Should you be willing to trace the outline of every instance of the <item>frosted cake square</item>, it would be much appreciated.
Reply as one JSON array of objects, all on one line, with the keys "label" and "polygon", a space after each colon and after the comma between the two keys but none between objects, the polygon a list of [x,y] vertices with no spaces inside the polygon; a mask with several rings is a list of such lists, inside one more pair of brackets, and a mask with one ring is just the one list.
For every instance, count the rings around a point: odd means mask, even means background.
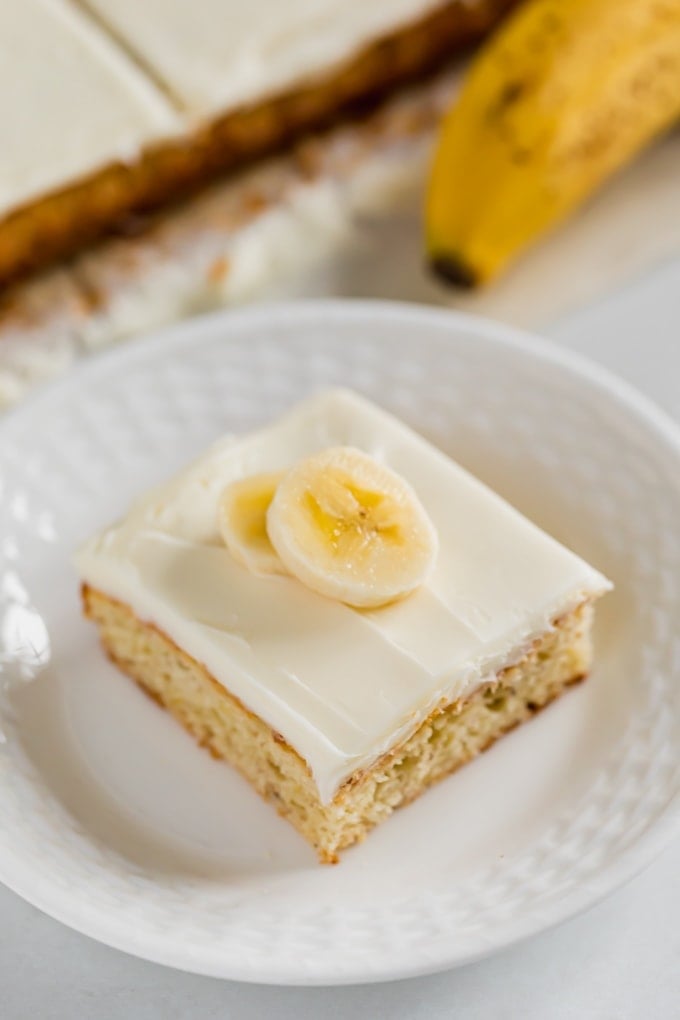
[{"label": "frosted cake square", "polygon": [[590,671],[593,602],[611,586],[604,576],[539,529],[478,480],[404,424],[354,393],[335,389],[307,400],[265,429],[244,437],[226,437],[175,478],[141,498],[125,518],[87,541],[77,555],[86,615],[97,624],[105,653],[179,721],[210,753],[229,762],[314,846],[322,862],[336,861],[339,851],[363,839],[371,828],[540,710]]}]

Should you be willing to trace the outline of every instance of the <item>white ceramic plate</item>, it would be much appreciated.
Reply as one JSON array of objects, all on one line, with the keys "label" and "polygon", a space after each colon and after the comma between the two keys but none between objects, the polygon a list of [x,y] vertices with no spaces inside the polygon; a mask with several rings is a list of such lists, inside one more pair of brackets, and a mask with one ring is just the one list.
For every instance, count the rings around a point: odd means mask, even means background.
[{"label": "white ceramic plate", "polygon": [[[196,972],[253,981],[309,984],[378,980],[434,971],[490,953],[581,910],[632,875],[656,854],[678,823],[680,791],[680,442],[673,426],[639,396],[598,369],[508,328],[448,313],[394,305],[327,303],[261,309],[200,320],[94,360],[11,415],[0,428],[0,651],[5,689],[0,710],[0,879],[34,904],[82,932],[134,954]],[[602,603],[597,629],[597,667],[592,679],[381,827],[334,868],[319,866],[304,842],[227,767],[210,759],[173,722],[102,658],[91,626],[81,620],[71,552],[82,537],[123,511],[133,496],[181,466],[224,430],[251,430],[319,386],[333,382],[354,387],[399,414],[615,580],[617,590]]]}]

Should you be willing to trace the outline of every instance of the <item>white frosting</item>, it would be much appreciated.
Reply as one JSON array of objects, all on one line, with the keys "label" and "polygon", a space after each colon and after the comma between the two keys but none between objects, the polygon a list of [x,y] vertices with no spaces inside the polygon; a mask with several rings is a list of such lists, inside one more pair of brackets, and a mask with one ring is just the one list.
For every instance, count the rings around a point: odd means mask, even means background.
[{"label": "white frosting", "polygon": [[220,114],[245,103],[252,103],[298,85],[300,81],[340,64],[379,37],[415,21],[442,4],[441,0],[230,0],[87,0],[88,4],[133,52],[152,68],[191,115],[201,118]]},{"label": "white frosting", "polygon": [[[466,695],[501,668],[519,659],[533,639],[548,630],[556,617],[611,586],[603,576],[543,532],[442,453],[397,420],[356,395],[342,390],[326,392],[297,407],[273,426],[242,439],[224,439],[184,473],[140,500],[124,521],[89,540],[76,557],[84,581],[131,606],[140,618],[154,623],[284,738],[307,761],[324,802],[331,800],[344,780],[413,731],[437,704]],[[221,542],[216,524],[218,495],[231,479],[287,466],[330,445],[355,445],[392,467],[413,485],[439,532],[440,556],[428,584],[403,602],[363,613],[317,595],[292,578],[254,576],[234,561]]]},{"label": "white frosting", "polygon": [[107,38],[89,24],[71,5],[58,0],[22,0],[0,4],[0,60],[4,80],[0,95],[0,135],[4,157],[0,161],[0,215],[116,161],[136,157],[141,146],[179,130],[180,122],[169,102]]},{"label": "white frosting", "polygon": [[25,0],[0,5],[0,57],[6,86],[0,91],[0,134],[7,157],[0,164],[0,217],[87,177],[116,161],[135,161],[145,147],[192,132],[199,123],[243,105],[258,102],[342,63],[375,39],[420,18],[443,0],[382,0],[377,5],[358,0],[198,0],[82,0],[78,6],[64,0]]}]

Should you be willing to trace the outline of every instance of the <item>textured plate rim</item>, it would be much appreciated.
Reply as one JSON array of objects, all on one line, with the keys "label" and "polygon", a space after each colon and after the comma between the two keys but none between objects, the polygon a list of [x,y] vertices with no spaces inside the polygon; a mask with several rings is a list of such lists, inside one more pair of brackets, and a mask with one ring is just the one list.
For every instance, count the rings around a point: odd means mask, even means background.
[{"label": "textured plate rim", "polygon": [[[650,399],[610,371],[580,355],[560,347],[529,332],[472,314],[399,302],[345,299],[271,303],[240,310],[222,310],[162,329],[141,340],[100,353],[72,369],[67,376],[38,388],[0,420],[0,443],[8,429],[23,422],[30,429],[33,409],[49,409],[50,402],[78,393],[84,381],[100,379],[112,369],[150,363],[158,352],[190,346],[221,332],[224,342],[243,325],[275,330],[279,322],[310,322],[333,318],[366,325],[368,319],[396,319],[466,331],[534,360],[562,368],[573,377],[583,379],[630,415],[644,423],[677,459],[680,467],[680,427]],[[379,982],[434,973],[487,957],[555,926],[587,910],[643,871],[680,832],[680,791],[676,792],[645,830],[613,860],[604,864],[594,877],[548,908],[550,915],[499,926],[499,936],[483,948],[464,953],[441,950],[434,959],[358,971],[330,969],[311,974],[269,961],[267,970],[198,960],[189,953],[143,938],[113,918],[106,919],[44,889],[36,890],[29,875],[16,874],[18,860],[11,850],[0,847],[0,881],[38,909],[75,930],[113,948],[153,962],[207,976],[265,984],[321,986]]]}]

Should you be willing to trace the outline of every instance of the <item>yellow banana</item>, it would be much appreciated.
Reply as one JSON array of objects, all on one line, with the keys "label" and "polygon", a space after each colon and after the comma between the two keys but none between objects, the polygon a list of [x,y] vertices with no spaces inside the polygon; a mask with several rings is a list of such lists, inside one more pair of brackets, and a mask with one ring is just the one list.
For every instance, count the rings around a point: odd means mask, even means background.
[{"label": "yellow banana", "polygon": [[451,282],[470,287],[489,280],[505,268],[525,247],[568,215],[589,194],[680,116],[680,0],[528,0],[493,38],[474,62],[457,103],[444,120],[429,184],[426,217],[428,259],[437,273]]},{"label": "yellow banana", "polygon": [[266,526],[268,536],[281,561],[291,574],[313,591],[355,607],[364,608],[382,606],[405,596],[421,585],[435,564],[438,546],[437,535],[426,511],[408,481],[360,449],[344,446],[327,448],[293,466],[279,484],[267,512]]}]

